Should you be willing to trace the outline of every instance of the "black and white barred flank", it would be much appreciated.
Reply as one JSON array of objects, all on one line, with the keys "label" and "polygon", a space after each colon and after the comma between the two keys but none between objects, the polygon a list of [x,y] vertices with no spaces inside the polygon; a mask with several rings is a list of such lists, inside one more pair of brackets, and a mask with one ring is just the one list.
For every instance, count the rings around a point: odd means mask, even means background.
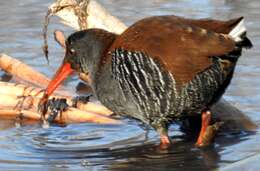
[{"label": "black and white barred flank", "polygon": [[182,117],[182,115],[201,112],[202,108],[213,98],[214,94],[223,82],[223,74],[220,74],[221,68],[218,59],[214,59],[212,67],[196,76],[178,92],[176,89],[176,81],[171,73],[162,69],[160,62],[146,55],[145,53],[136,51],[132,52],[122,49],[116,49],[112,54],[112,70],[113,76],[118,82],[121,89],[124,93],[125,98],[132,98],[140,113],[148,120],[151,125],[156,125],[159,123],[166,123],[174,118]]},{"label": "black and white barred flank", "polygon": [[158,120],[155,118],[161,117],[161,120],[166,120],[165,113],[171,113],[171,102],[176,100],[172,99],[176,93],[175,82],[171,74],[167,72],[163,72],[159,63],[150,58],[141,52],[132,52],[121,49],[117,49],[112,55],[112,70],[114,77],[119,83],[119,87],[125,92],[125,96],[133,98],[134,101],[140,112],[144,114],[146,118],[150,118],[151,121]]}]

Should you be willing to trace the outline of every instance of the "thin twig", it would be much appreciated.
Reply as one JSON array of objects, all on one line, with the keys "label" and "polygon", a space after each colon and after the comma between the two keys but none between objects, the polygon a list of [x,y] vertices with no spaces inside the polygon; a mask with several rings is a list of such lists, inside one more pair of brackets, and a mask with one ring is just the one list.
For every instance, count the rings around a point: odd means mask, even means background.
[{"label": "thin twig", "polygon": [[52,10],[49,9],[46,14],[45,17],[43,31],[43,35],[44,43],[42,49],[43,47],[43,51],[46,59],[49,65],[49,61],[48,54],[49,54],[48,47],[47,34],[48,30],[48,26],[50,19],[51,14],[52,16]]},{"label": "thin twig", "polygon": [[78,23],[80,27],[80,30],[83,30],[88,28],[87,25],[87,16],[88,18],[87,10],[89,3],[90,0],[76,0],[75,3],[76,4],[65,4],[61,5],[62,0],[57,0],[57,5],[52,9],[48,9],[48,10],[45,16],[43,30],[43,35],[44,43],[42,48],[46,59],[49,65],[49,59],[48,40],[48,26],[50,21],[50,17],[54,15],[65,8],[72,7],[76,16],[78,17]]}]

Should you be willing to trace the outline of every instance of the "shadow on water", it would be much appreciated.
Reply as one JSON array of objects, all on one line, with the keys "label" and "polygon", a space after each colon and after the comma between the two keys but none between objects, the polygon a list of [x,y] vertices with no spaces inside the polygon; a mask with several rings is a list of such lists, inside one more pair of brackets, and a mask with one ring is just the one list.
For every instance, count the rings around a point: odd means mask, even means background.
[{"label": "shadow on water", "polygon": [[[80,124],[68,125],[64,127],[52,125],[50,129],[42,129],[40,125],[27,123],[19,128],[14,128],[14,121],[0,121],[0,170],[33,170],[37,169],[50,170],[155,170],[210,170],[228,165],[235,162],[243,160],[250,156],[260,153],[260,137],[259,128],[255,133],[226,131],[221,132],[217,138],[214,146],[200,149],[194,147],[195,135],[182,133],[179,126],[172,125],[170,134],[175,143],[166,151],[161,151],[157,149],[159,138],[153,130],[146,129],[138,122],[132,120],[124,119],[126,124],[117,126],[111,125]],[[198,0],[194,1],[170,0],[131,1],[121,0],[99,0],[108,10],[128,24],[146,16],[168,14],[174,14],[194,18],[209,17],[221,19],[229,19],[233,17],[245,16],[249,35],[255,47],[251,50],[246,52],[239,61],[233,81],[224,97],[241,109],[255,122],[260,123],[260,93],[260,87],[254,85],[260,85],[260,60],[259,56],[260,36],[260,2],[256,0],[247,1],[239,0]],[[53,40],[49,40],[50,49],[51,65],[47,66],[41,50],[42,41],[41,33],[43,17],[49,4],[53,0],[30,0],[24,1],[10,0],[0,2],[0,22],[2,26],[0,30],[0,50],[25,62],[49,76],[53,74],[62,59],[63,52]],[[61,28],[68,34],[73,31],[61,25],[57,21],[50,26],[52,30]],[[75,87],[79,81],[71,80],[66,84]],[[12,79],[0,72],[1,79],[7,81]]]}]

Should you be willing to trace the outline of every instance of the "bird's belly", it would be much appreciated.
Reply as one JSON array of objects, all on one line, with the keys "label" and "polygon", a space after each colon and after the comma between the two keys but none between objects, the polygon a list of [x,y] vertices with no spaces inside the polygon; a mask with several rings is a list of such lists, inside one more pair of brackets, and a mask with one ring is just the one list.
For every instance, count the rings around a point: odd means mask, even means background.
[{"label": "bird's belly", "polygon": [[182,113],[184,113],[188,115],[196,114],[197,113],[201,113],[202,110],[209,107],[221,97],[225,90],[228,84],[224,85],[226,79],[223,73],[219,64],[219,63],[215,62],[211,67],[195,76],[192,80],[183,87],[180,94],[180,100],[179,107],[182,108]]},{"label": "bird's belly", "polygon": [[[116,93],[115,92],[111,90],[110,93],[106,93],[105,95],[102,93],[103,94],[101,98],[99,95],[98,99],[102,102],[101,103],[111,110],[116,114],[117,114],[130,117],[141,120],[142,121],[146,123],[148,123],[147,119],[145,118],[143,114],[144,114],[143,111],[141,111],[133,100],[129,96],[125,96],[125,94],[121,93],[119,89],[118,89]],[[115,86],[114,89],[112,90],[115,90]]]},{"label": "bird's belly", "polygon": [[142,122],[146,122],[145,118],[143,118],[142,113],[143,112],[138,109],[138,107],[131,97],[129,95],[128,90],[124,90],[119,88],[119,83],[115,80],[108,80],[107,76],[101,77],[102,83],[103,84],[99,84],[99,82],[96,83],[98,83],[95,87],[95,93],[99,101],[105,106],[111,110],[115,113],[120,115],[124,115],[132,117],[144,121]]}]

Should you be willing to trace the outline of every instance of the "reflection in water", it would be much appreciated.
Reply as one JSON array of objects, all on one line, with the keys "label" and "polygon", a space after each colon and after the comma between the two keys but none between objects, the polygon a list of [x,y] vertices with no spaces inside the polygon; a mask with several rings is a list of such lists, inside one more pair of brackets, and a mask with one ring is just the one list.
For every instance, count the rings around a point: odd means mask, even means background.
[{"label": "reflection in water", "polygon": [[[207,170],[225,166],[244,159],[259,152],[259,130],[254,134],[239,132],[223,132],[217,137],[215,145],[207,148],[201,149],[193,148],[196,135],[190,136],[181,132],[179,127],[174,124],[171,128],[171,136],[175,143],[171,148],[166,151],[157,150],[158,136],[153,130],[146,129],[138,122],[132,120],[124,119],[126,124],[117,126],[107,125],[83,124],[69,125],[65,127],[54,125],[49,129],[43,129],[37,124],[26,124],[20,128],[13,128],[14,121],[0,121],[0,166],[1,170],[7,170],[18,167],[24,170],[40,168],[47,170],[76,170],[80,169],[93,170],[197,170]],[[41,36],[43,17],[48,6],[52,1],[29,0],[25,1],[10,0],[1,2],[0,9],[0,22],[2,26],[0,30],[0,47],[1,51],[18,58],[35,67],[40,71],[51,76],[62,59],[63,50],[50,39],[51,65],[47,66],[41,50],[42,41]],[[131,1],[121,0],[99,0],[106,8],[129,25],[142,17],[153,15],[172,14],[196,18],[207,17],[226,19],[243,15],[246,19],[250,37],[256,47],[260,47],[260,25],[259,14],[260,2],[256,0],[248,2],[240,0],[200,0],[196,1],[170,0]],[[254,48],[246,53],[240,60],[231,86],[226,94],[226,98],[245,112],[255,121],[260,123],[260,104],[260,87],[255,85],[260,85],[260,69],[259,48]],[[56,22],[51,25],[51,29],[65,29],[68,35],[73,31]],[[74,87],[78,80],[72,79],[66,83]],[[11,79],[5,76],[5,80]]]},{"label": "reflection in water", "polygon": [[148,169],[153,170],[164,170],[177,169],[179,168],[187,170],[191,170],[195,169],[206,170],[216,168],[219,160],[219,156],[214,147],[207,149],[197,150],[199,149],[193,148],[194,144],[190,142],[181,141],[175,143],[171,148],[166,151],[161,151],[157,149],[157,147],[149,145],[145,146],[135,147],[131,149],[125,150],[112,151],[110,155],[116,157],[112,164],[109,167],[110,170],[131,170],[135,165],[135,168],[140,170],[144,168],[148,170]]}]

